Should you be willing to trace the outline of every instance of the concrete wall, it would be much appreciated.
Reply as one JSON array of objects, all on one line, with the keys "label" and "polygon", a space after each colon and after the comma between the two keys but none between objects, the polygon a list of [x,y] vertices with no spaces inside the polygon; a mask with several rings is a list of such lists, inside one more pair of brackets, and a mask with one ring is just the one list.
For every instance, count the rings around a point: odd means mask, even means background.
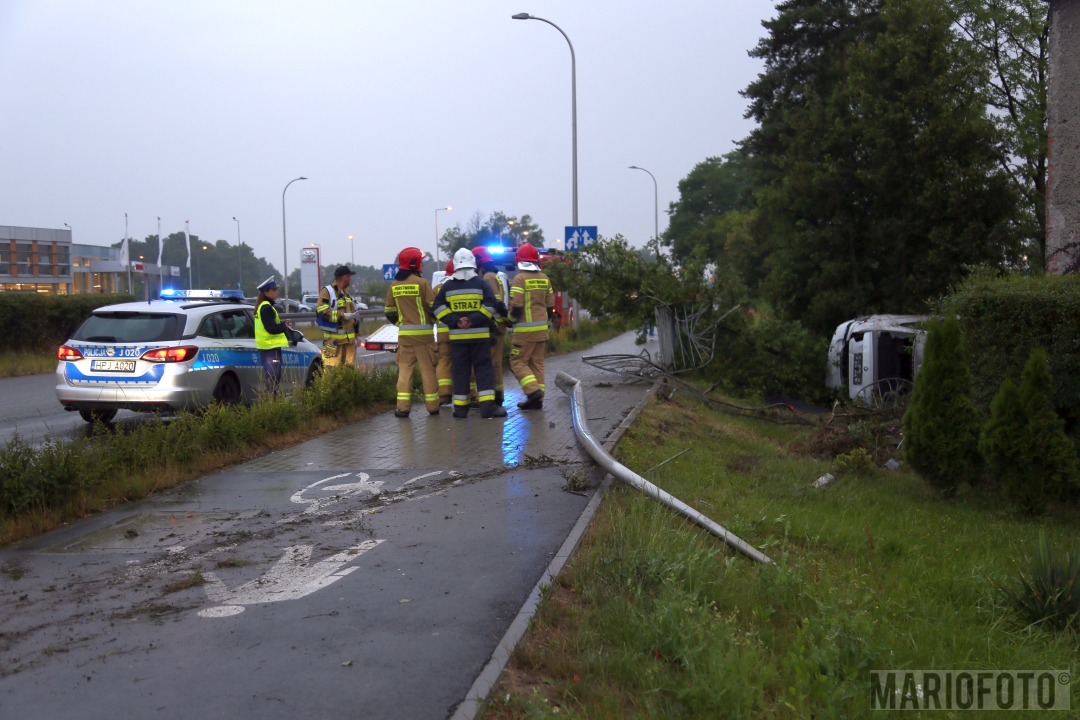
[{"label": "concrete wall", "polygon": [[1070,274],[1080,271],[1080,0],[1050,0],[1050,37],[1048,107],[1049,158],[1047,196],[1047,244],[1046,271],[1055,274]]}]

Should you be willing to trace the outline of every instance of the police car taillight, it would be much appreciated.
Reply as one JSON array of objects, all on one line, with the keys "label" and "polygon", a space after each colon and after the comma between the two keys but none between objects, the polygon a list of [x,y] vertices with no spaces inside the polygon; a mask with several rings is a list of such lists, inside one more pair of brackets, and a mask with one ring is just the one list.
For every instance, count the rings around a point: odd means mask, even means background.
[{"label": "police car taillight", "polygon": [[141,358],[144,361],[168,363],[185,362],[194,359],[199,352],[199,348],[194,346],[182,346],[174,347],[162,348],[146,352]]},{"label": "police car taillight", "polygon": [[83,354],[77,349],[66,345],[58,347],[58,359],[61,361],[74,361],[83,359]]}]

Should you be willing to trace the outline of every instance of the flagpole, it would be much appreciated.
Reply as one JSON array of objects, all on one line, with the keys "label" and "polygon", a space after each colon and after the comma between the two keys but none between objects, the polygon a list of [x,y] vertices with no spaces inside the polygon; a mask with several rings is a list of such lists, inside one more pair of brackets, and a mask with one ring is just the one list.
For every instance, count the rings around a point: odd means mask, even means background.
[{"label": "flagpole", "polygon": [[130,255],[130,239],[128,227],[128,214],[125,212],[125,236],[123,257],[127,266],[128,288],[128,292],[133,295],[133,289],[131,268]]},{"label": "flagpole", "polygon": [[161,262],[163,251],[163,240],[161,232],[161,219],[159,215],[158,219],[158,244],[159,244],[157,260],[157,266],[159,278],[159,300],[163,289],[163,276],[161,270],[162,269]]},{"label": "flagpole", "polygon": [[187,254],[187,267],[189,271],[189,289],[193,289],[193,286],[191,278],[191,266],[190,262],[191,258],[191,249],[189,231],[189,221],[185,220],[185,239]]}]

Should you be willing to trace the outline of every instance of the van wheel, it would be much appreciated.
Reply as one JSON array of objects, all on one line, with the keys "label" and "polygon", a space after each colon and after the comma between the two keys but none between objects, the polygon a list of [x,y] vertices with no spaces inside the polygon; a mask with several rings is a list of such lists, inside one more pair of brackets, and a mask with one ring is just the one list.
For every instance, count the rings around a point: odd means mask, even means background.
[{"label": "van wheel", "polygon": [[96,409],[92,410],[84,409],[80,409],[79,413],[82,419],[86,422],[92,424],[99,422],[107,424],[117,415],[117,409],[102,410]]},{"label": "van wheel", "polygon": [[213,399],[225,405],[234,405],[239,403],[241,399],[241,387],[235,376],[227,374],[221,377],[213,393]]}]

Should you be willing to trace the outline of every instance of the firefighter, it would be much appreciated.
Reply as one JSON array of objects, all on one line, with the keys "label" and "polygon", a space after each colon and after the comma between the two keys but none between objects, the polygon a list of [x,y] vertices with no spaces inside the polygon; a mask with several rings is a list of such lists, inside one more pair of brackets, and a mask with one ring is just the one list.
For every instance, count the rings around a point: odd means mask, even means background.
[{"label": "firefighter", "polygon": [[414,365],[419,365],[421,374],[426,408],[431,416],[439,415],[439,405],[434,328],[435,321],[431,309],[435,294],[428,281],[421,276],[423,253],[416,247],[406,247],[398,256],[399,270],[389,289],[385,302],[385,313],[388,320],[398,326],[399,336],[396,357],[399,373],[397,387],[397,407],[395,415],[400,418],[410,417]]},{"label": "firefighter", "polygon": [[471,250],[478,264],[477,272],[488,284],[495,295],[497,311],[493,331],[493,339],[491,347],[491,355],[493,368],[495,375],[495,404],[502,406],[504,399],[503,368],[503,356],[504,336],[506,332],[506,319],[508,312],[505,302],[503,284],[497,273],[497,268],[487,248],[480,246]]},{"label": "firefighter", "polygon": [[488,284],[477,275],[475,257],[467,248],[458,250],[453,259],[455,271],[452,277],[441,286],[435,300],[435,314],[438,320],[448,325],[451,350],[454,418],[467,418],[470,407],[469,384],[474,371],[478,388],[478,399],[482,418],[506,417],[506,410],[495,403],[494,376],[490,352],[491,335],[497,310],[494,294]]},{"label": "firefighter", "polygon": [[324,331],[324,342],[323,355],[326,366],[355,365],[356,343],[358,323],[356,317],[356,303],[348,291],[351,281],[352,270],[343,264],[334,270],[334,283],[321,288],[316,309],[318,326]]},{"label": "firefighter", "polygon": [[542,409],[544,393],[544,358],[548,337],[549,322],[554,313],[554,296],[549,279],[540,269],[538,250],[528,242],[518,248],[516,255],[518,271],[510,287],[510,318],[513,329],[510,363],[512,372],[521,384],[526,400],[517,404],[523,410]]},{"label": "firefighter", "polygon": [[[449,338],[449,329],[443,322],[438,322],[437,351],[438,357],[436,371],[441,406],[452,406],[452,391],[451,352]],[[446,265],[444,277],[435,288],[436,293],[441,285],[454,274],[453,260],[449,260]]]},{"label": "firefighter", "polygon": [[278,296],[278,286],[275,278],[271,276],[257,286],[258,296],[256,301],[255,324],[256,345],[269,389],[276,394],[282,371],[282,348],[288,346],[287,322],[282,322],[274,304]]}]

